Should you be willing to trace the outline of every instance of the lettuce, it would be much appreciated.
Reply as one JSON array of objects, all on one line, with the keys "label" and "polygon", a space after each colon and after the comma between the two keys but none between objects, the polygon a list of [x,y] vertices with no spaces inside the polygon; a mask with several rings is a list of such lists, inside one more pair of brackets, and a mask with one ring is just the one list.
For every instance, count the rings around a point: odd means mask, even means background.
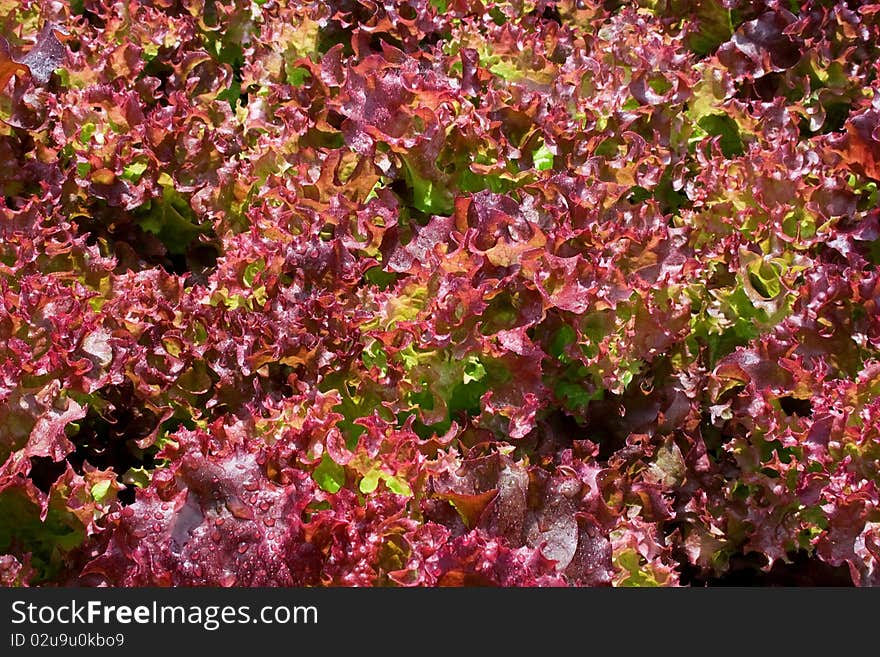
[{"label": "lettuce", "polygon": [[880,84],[875,73],[880,33],[877,8],[849,3],[735,3],[710,0],[487,2],[219,2],[129,3],[123,13],[109,0],[5,3],[0,11],[0,453],[0,584],[8,586],[665,586],[737,583],[880,584],[880,212]]}]

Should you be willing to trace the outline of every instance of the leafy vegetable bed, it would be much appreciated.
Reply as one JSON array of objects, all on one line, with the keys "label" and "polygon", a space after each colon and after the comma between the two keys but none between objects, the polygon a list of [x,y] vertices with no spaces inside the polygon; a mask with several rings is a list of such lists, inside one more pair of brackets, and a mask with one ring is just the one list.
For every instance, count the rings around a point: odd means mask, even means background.
[{"label": "leafy vegetable bed", "polygon": [[880,580],[880,208],[880,6],[861,2],[698,0],[483,2],[476,0],[217,1],[1,0],[0,10],[0,441],[0,583],[5,585],[180,586],[877,584]]}]

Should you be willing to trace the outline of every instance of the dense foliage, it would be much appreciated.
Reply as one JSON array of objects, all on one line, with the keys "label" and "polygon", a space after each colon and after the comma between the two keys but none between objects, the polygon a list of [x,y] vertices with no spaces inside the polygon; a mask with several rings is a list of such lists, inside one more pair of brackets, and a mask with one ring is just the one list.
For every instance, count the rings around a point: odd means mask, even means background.
[{"label": "dense foliage", "polygon": [[840,1],[641,0],[637,2],[429,0],[152,0],[0,0],[0,584],[8,585],[501,585],[880,584],[880,5]]}]

